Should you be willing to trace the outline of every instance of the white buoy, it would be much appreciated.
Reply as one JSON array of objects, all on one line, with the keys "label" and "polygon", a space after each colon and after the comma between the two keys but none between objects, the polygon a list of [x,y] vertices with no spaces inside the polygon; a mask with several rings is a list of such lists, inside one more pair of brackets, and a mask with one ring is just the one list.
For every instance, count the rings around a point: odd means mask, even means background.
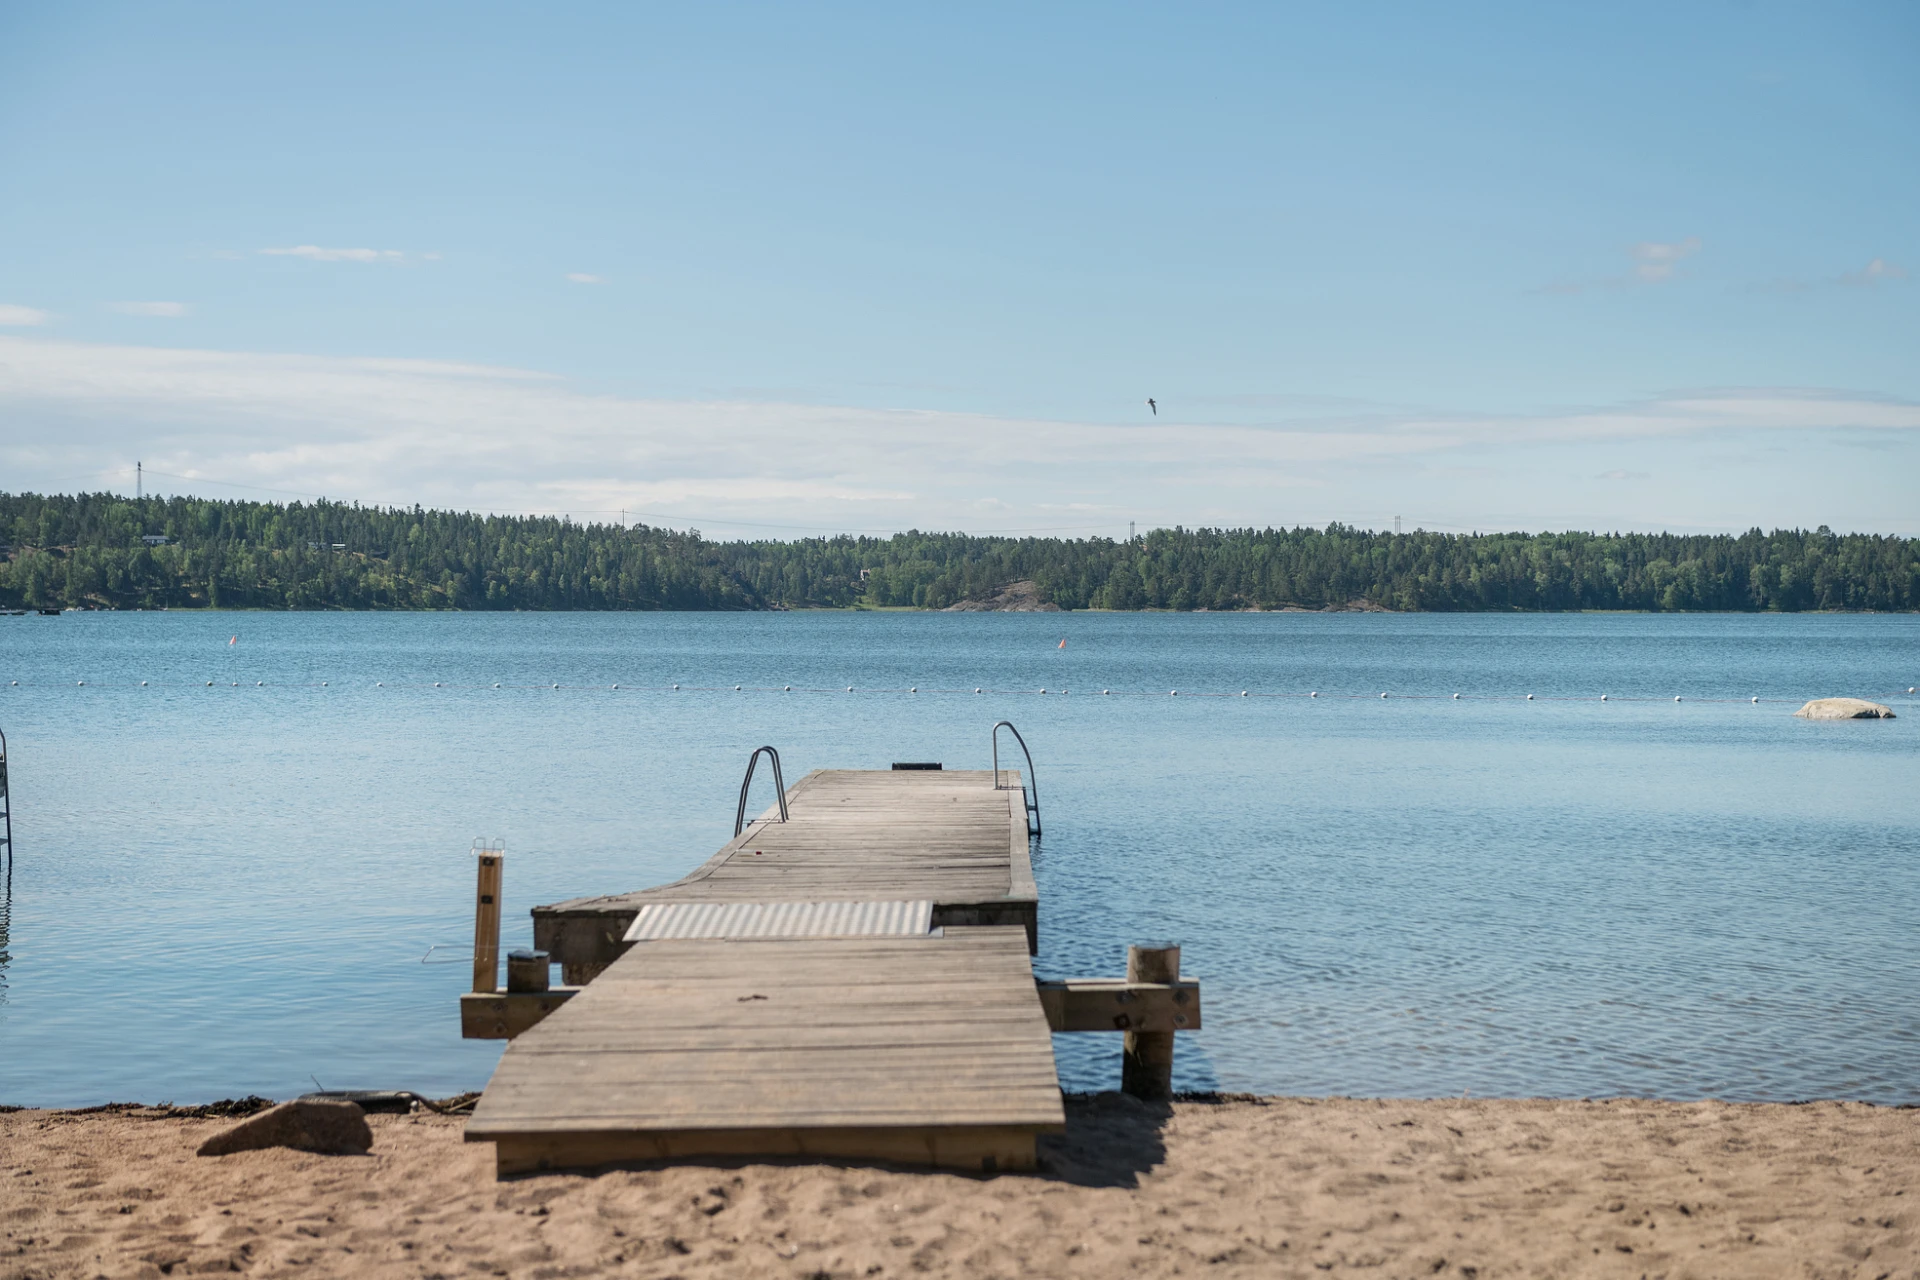
[{"label": "white buoy", "polygon": [[1457,692],[1452,695],[1452,700],[1459,700],[1462,696]]},{"label": "white buoy", "polygon": [[1048,692],[1044,687],[1039,690],[1040,695],[1044,695]]},{"label": "white buoy", "polygon": [[620,687],[616,682],[615,684],[611,685],[611,690],[618,691]]},{"label": "white buoy", "polygon": [[734,691],[741,691],[741,686],[737,684],[734,688]]},{"label": "white buoy", "polygon": [[680,686],[676,683],[670,687],[674,690],[679,690]]},{"label": "white buoy", "polygon": [[1906,691],[1910,694],[1916,693],[1916,687],[1908,687],[1910,688]]},{"label": "white buoy", "polygon": [[206,682],[206,687],[212,687],[214,682],[210,680]]},{"label": "white buoy", "polygon": [[551,686],[553,690],[558,690],[560,687],[559,683],[555,683]]},{"label": "white buoy", "polygon": [[84,680],[80,680],[76,682],[77,686],[84,686],[85,682]]},{"label": "white buoy", "polygon": [[854,687],[850,686],[845,690],[849,693],[855,692]]},{"label": "white buoy", "polygon": [[1110,696],[1111,691],[1108,689],[1103,689],[1102,692],[1103,696]]},{"label": "white buoy", "polygon": [[384,687],[384,682],[376,682],[376,687]]},{"label": "white buoy", "polygon": [[328,681],[321,681],[321,687],[328,687]]},{"label": "white buoy", "polygon": [[[19,683],[16,679],[10,682],[12,686],[17,687]],[[147,683],[143,680],[142,684],[144,685]]]},{"label": "white buoy", "polygon": [[1526,700],[1535,700],[1535,696],[1531,694],[1526,695]]},{"label": "white buoy", "polygon": [[974,691],[976,695],[980,694],[982,693],[982,689],[978,687]]},{"label": "white buoy", "polygon": [[264,681],[256,681],[256,687],[264,687]]},{"label": "white buoy", "polygon": [[1751,702],[1754,704],[1758,704],[1760,700],[1757,696],[1751,697]]},{"label": "white buoy", "polygon": [[501,684],[499,682],[495,682],[492,686],[495,690],[501,688]]},{"label": "white buoy", "polygon": [[917,694],[917,687],[910,687],[909,693]]},{"label": "white buoy", "polygon": [[1609,700],[1608,695],[1601,695],[1599,700],[1604,702]]},{"label": "white buoy", "polygon": [[1170,691],[1170,696],[1178,697],[1178,692],[1179,691],[1175,690]]},{"label": "white buoy", "polygon": [[141,687],[148,687],[148,681],[142,680],[140,683]]},{"label": "white buoy", "polygon": [[433,683],[433,687],[437,688],[442,687],[442,682],[437,682],[437,681]]},{"label": "white buoy", "polygon": [[1680,703],[1682,700],[1681,696],[1675,696],[1673,700],[1677,703]]},{"label": "white buoy", "polygon": [[1309,698],[1318,698],[1318,691],[1314,691],[1309,693]]},{"label": "white buoy", "polygon": [[1245,697],[1249,696],[1248,691],[1243,690],[1240,696]]},{"label": "white buoy", "polygon": [[791,687],[792,686],[788,685],[783,687],[783,691],[791,692]]}]

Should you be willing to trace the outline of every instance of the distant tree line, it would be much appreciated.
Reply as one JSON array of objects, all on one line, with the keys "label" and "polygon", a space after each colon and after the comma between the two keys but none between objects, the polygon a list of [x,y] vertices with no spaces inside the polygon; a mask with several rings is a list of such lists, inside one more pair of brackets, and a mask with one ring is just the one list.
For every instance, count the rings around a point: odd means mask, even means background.
[{"label": "distant tree line", "polygon": [[1041,600],[1068,609],[1206,609],[1372,607],[1401,610],[1909,611],[1920,607],[1920,539],[1812,530],[1752,531],[1736,536],[1582,533],[1384,534],[1334,524],[1322,529],[1160,529],[1134,540],[981,537],[913,531],[886,538],[845,536],[787,541],[710,542],[697,532],[421,509],[378,509],[331,502],[276,504],[177,497],[134,500],[104,493],[79,495],[0,494],[0,604],[9,607],[559,610],[718,610],[874,606],[933,608],[990,597],[1011,582],[1032,581]]}]

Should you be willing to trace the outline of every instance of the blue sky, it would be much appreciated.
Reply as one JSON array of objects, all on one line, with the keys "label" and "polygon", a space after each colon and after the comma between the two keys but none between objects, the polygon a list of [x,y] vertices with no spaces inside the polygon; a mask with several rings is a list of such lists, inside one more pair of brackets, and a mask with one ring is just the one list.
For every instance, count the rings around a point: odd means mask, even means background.
[{"label": "blue sky", "polygon": [[222,496],[289,494],[652,518],[724,535],[918,527],[1124,533],[1126,524],[1319,524],[1716,529],[1805,523],[1920,534],[1920,9],[1910,4],[947,7],[24,4],[0,2],[0,489],[128,487],[138,457],[162,486]]}]

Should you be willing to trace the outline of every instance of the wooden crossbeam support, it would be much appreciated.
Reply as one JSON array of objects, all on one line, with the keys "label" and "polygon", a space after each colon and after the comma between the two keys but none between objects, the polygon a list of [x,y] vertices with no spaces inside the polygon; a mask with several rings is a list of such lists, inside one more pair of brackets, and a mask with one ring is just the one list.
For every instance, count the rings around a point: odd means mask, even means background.
[{"label": "wooden crossbeam support", "polygon": [[472,1039],[511,1039],[531,1028],[577,993],[578,988],[562,986],[539,992],[463,993],[460,1002],[462,1037]]},{"label": "wooden crossbeam support", "polygon": [[1200,983],[1195,979],[1183,979],[1168,983],[1130,982],[1124,979],[1037,980],[1036,988],[1052,1032],[1131,1031],[1170,1032],[1198,1030],[1201,1026]]}]

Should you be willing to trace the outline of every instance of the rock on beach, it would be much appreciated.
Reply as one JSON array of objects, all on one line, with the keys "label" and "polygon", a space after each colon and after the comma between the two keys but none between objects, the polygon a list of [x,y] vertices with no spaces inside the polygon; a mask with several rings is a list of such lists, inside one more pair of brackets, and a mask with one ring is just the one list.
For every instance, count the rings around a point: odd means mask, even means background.
[{"label": "rock on beach", "polygon": [[372,1133],[361,1107],[352,1102],[331,1100],[294,1100],[268,1108],[207,1139],[197,1150],[200,1156],[220,1156],[238,1152],[283,1147],[323,1154],[366,1154],[372,1145]]},{"label": "rock on beach", "polygon": [[1814,720],[1885,719],[1895,718],[1892,709],[1886,705],[1849,697],[1811,699],[1793,714],[1799,717]]}]

